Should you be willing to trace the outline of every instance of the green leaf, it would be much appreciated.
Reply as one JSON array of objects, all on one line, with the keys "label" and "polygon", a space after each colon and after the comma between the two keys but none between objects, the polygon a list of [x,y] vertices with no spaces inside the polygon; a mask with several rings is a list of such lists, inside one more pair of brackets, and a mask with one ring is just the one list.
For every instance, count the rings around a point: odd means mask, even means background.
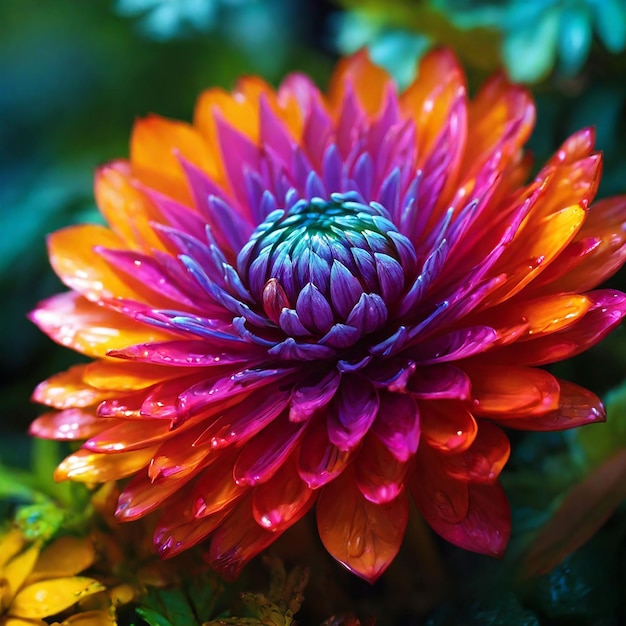
[{"label": "green leaf", "polygon": [[142,608],[136,608],[137,614],[146,621],[149,626],[173,626],[173,624],[166,618],[158,612],[152,609]]}]

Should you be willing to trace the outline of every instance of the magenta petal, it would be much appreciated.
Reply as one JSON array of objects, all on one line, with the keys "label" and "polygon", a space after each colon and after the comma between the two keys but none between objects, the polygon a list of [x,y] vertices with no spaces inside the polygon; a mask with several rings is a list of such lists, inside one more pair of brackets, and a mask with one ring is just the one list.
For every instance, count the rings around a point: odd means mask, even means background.
[{"label": "magenta petal", "polygon": [[372,427],[372,431],[398,461],[405,462],[417,451],[421,435],[418,403],[412,397],[406,394],[385,392],[380,392],[380,405],[376,419]]},{"label": "magenta petal", "polygon": [[298,442],[307,427],[305,423],[298,424],[291,422],[286,417],[276,419],[244,446],[235,463],[233,474],[235,481],[241,485],[253,485],[264,482],[271,478],[288,457],[290,452]]},{"label": "magenta petal", "polygon": [[338,388],[340,380],[340,374],[336,369],[332,369],[328,374],[316,380],[311,380],[295,388],[291,400],[291,404],[289,416],[290,421],[297,422],[303,421],[309,418],[315,411],[324,407],[332,400]]},{"label": "magenta petal", "polygon": [[485,351],[495,344],[498,338],[496,331],[492,328],[487,326],[474,326],[476,327],[465,328],[440,335],[423,343],[416,345],[410,352],[411,356],[418,365],[423,365],[463,359]]},{"label": "magenta petal", "polygon": [[341,450],[350,450],[358,444],[372,425],[376,417],[379,406],[378,394],[370,382],[363,376],[356,374],[343,376],[339,390],[328,409],[328,433],[330,441]]}]

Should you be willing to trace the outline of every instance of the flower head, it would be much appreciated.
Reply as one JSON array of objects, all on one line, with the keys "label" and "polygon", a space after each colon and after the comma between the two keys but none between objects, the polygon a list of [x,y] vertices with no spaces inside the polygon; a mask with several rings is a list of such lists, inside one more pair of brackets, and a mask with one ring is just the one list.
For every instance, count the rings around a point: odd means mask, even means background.
[{"label": "flower head", "polygon": [[335,558],[364,579],[375,580],[397,554],[406,527],[410,497],[434,531],[465,549],[497,555],[504,550],[510,531],[510,513],[497,477],[510,455],[503,427],[537,430],[562,429],[601,420],[605,411],[595,395],[538,367],[577,354],[598,341],[626,315],[626,295],[612,290],[592,290],[626,259],[626,197],[592,204],[602,164],[590,129],[571,136],[531,183],[525,184],[530,162],[523,150],[535,117],[528,92],[497,75],[469,102],[462,73],[450,51],[437,50],[423,60],[417,80],[399,95],[389,76],[360,53],[340,63],[325,96],[304,75],[287,76],[276,92],[256,77],[242,80],[232,94],[214,88],[200,96],[193,126],[152,116],[136,123],[129,159],[101,167],[96,178],[96,199],[109,227],[90,225],[62,229],[48,239],[52,266],[71,291],[49,298],[31,314],[35,323],[55,340],[95,359],[52,377],[37,388],[34,399],[57,409],[35,420],[31,432],[41,437],[87,440],[58,467],[56,478],[97,482],[132,477],[118,498],[117,519],[131,521],[159,508],[163,511],[153,540],[162,556],[171,556],[207,540],[207,558],[218,571],[231,576],[315,505],[321,541]]}]

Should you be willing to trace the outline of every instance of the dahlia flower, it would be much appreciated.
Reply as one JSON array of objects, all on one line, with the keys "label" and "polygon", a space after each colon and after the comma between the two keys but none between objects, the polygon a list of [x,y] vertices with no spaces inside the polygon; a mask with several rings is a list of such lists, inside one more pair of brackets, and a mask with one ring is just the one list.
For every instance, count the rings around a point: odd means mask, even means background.
[{"label": "dahlia flower", "polygon": [[510,534],[510,512],[498,477],[510,453],[505,428],[536,430],[564,429],[604,419],[603,405],[594,394],[539,367],[578,354],[604,337],[626,315],[626,295],[609,289],[591,290],[619,268],[626,257],[626,196],[592,203],[602,166],[590,128],[573,135],[528,184],[529,159],[523,148],[533,125],[534,107],[528,92],[496,75],[469,101],[462,72],[451,52],[437,49],[421,62],[418,78],[400,95],[391,79],[362,52],[339,63],[326,95],[301,74],[288,75],[276,91],[258,78],[243,78],[232,93],[213,88],[200,95],[192,125],[152,116],[136,122],[128,159],[101,167],[95,181],[95,198],[108,225],[74,225],[49,236],[51,266],[70,290],[42,302],[30,317],[50,338],[95,360],[51,377],[36,388],[34,399],[57,410],[37,418],[30,431],[38,437],[86,441],[59,465],[55,478],[95,483],[128,478],[118,500],[117,519],[130,520],[161,510],[154,541],[159,554],[167,558],[204,541],[211,566],[230,577],[314,507],[320,538],[330,554],[355,574],[374,582],[398,552],[407,523],[410,497],[427,523],[445,539],[468,550],[501,555]]}]

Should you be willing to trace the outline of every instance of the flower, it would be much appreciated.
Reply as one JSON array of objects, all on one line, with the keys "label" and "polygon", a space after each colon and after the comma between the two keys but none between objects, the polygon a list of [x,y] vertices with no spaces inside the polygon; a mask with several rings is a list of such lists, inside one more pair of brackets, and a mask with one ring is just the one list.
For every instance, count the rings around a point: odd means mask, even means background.
[{"label": "flower", "polygon": [[35,420],[30,431],[40,437],[87,441],[59,465],[55,477],[95,483],[132,477],[119,496],[116,518],[129,521],[160,509],[154,540],[159,553],[167,558],[206,540],[208,562],[230,577],[315,506],[319,535],[330,554],[357,575],[373,582],[394,559],[404,535],[411,497],[424,518],[439,535],[467,550],[501,555],[510,535],[510,511],[497,477],[509,457],[509,442],[501,427],[535,430],[564,429],[604,419],[604,407],[594,394],[539,367],[578,354],[604,337],[626,315],[626,295],[610,289],[592,290],[626,260],[626,196],[590,204],[597,188],[602,157],[593,150],[594,131],[586,129],[569,138],[530,184],[525,184],[530,164],[522,148],[533,126],[534,108],[528,92],[496,75],[468,102],[463,74],[451,52],[439,49],[424,57],[416,80],[400,96],[388,75],[361,53],[340,62],[325,96],[304,75],[289,75],[276,91],[257,78],[243,78],[232,94],[213,88],[199,97],[193,126],[152,116],[136,122],[128,161],[113,162],[97,171],[95,197],[108,225],[71,226],[49,238],[50,263],[70,291],[47,299],[30,316],[54,340],[95,359],[40,383],[33,398],[56,409]]},{"label": "flower", "polygon": [[[40,542],[28,545],[19,529],[12,529],[0,536],[0,626],[7,626],[46,626],[45,618],[53,616],[72,607],[81,600],[104,591],[105,587],[95,579],[77,575],[91,565],[95,558],[94,549],[88,540],[70,537],[63,537],[54,541],[42,551]],[[75,613],[62,624],[88,624],[92,626],[115,626],[116,620],[108,610]]]}]

